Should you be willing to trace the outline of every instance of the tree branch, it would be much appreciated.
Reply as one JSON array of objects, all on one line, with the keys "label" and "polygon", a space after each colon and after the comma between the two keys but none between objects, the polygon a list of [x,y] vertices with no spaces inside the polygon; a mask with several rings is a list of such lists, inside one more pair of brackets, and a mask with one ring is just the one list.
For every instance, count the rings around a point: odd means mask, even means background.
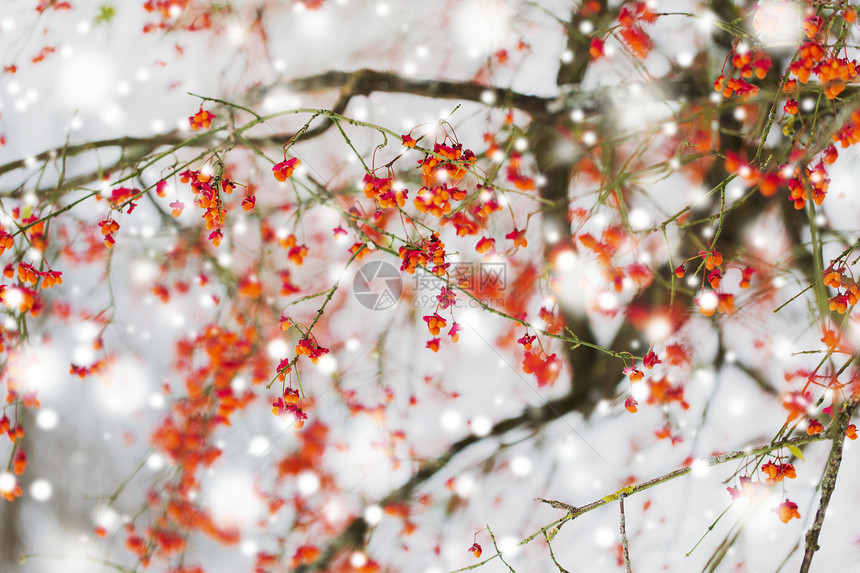
[{"label": "tree branch", "polygon": [[632,573],[632,569],[629,554],[628,539],[626,531],[626,520],[624,506],[624,494],[619,496],[620,518],[620,533],[622,541],[622,551],[627,573]]},{"label": "tree branch", "polygon": [[[62,181],[59,185],[48,186],[34,191],[37,196],[49,193],[60,193],[76,189],[97,179],[101,173],[124,169],[136,164],[161,147],[168,146],[178,146],[184,142],[186,147],[195,147],[210,148],[216,145],[215,131],[205,134],[195,135],[190,141],[178,129],[168,133],[147,137],[124,137],[99,140],[47,150],[29,158],[13,161],[0,166],[0,176],[6,173],[25,168],[34,163],[52,160],[61,156],[67,158],[76,156],[88,151],[117,147],[129,152],[109,166],[87,172]],[[247,142],[260,147],[272,147],[284,145],[296,137],[297,133],[277,133],[272,135],[246,138]],[[335,124],[329,116],[323,116],[319,124],[301,134],[302,140],[308,140],[322,135]],[[344,93],[330,110],[335,114],[343,114],[352,96]],[[5,193],[0,193],[0,197],[20,198],[21,188]]]},{"label": "tree branch", "polygon": [[[554,508],[569,511],[568,519],[572,519],[598,508],[618,500],[622,495],[627,497],[645,490],[688,474],[692,471],[692,465],[679,468],[636,485],[623,488],[615,493],[609,494],[584,506],[578,507],[559,501],[540,498],[535,498],[535,500],[549,505]],[[707,457],[699,458],[709,466],[715,466],[731,461],[770,452],[788,446],[799,446],[828,439],[828,436],[820,435],[802,436],[777,441],[755,447]]]},{"label": "tree branch", "polygon": [[809,573],[811,562],[815,552],[819,549],[818,542],[820,532],[831,497],[835,487],[836,480],[842,459],[842,453],[845,437],[845,430],[858,404],[856,400],[852,399],[841,412],[839,412],[830,427],[830,436],[832,440],[832,446],[821,482],[821,497],[814,521],[812,526],[805,536],[806,545],[800,573]]},{"label": "tree branch", "polygon": [[352,72],[330,71],[325,73],[292,80],[285,84],[292,90],[305,92],[339,88],[343,94],[367,96],[374,92],[408,94],[433,98],[462,100],[482,103],[499,107],[512,107],[533,114],[544,112],[553,99],[532,95],[526,95],[509,89],[482,85],[474,82],[464,82],[405,78],[395,73],[378,71],[370,69],[363,69]]},{"label": "tree branch", "polygon": [[[442,454],[431,460],[424,462],[407,482],[387,495],[379,501],[379,505],[384,506],[408,500],[416,489],[446,466],[454,457],[470,446],[488,439],[501,436],[515,429],[526,428],[538,429],[572,411],[579,410],[582,406],[581,402],[582,398],[571,393],[553,400],[538,408],[528,407],[520,415],[497,422],[486,436],[481,437],[470,435],[459,440],[453,444]],[[318,560],[312,564],[302,566],[296,569],[296,573],[304,573],[325,570],[340,551],[346,548],[361,548],[364,544],[364,538],[369,528],[367,523],[361,516],[352,520],[340,534],[330,541]]]}]

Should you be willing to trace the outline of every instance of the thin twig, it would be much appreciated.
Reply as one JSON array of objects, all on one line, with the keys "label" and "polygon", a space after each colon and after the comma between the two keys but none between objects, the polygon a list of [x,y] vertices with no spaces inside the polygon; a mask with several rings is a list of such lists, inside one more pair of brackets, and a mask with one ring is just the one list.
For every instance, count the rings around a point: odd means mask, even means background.
[{"label": "thin twig", "polygon": [[622,543],[623,556],[626,567],[627,573],[632,573],[631,564],[629,554],[628,540],[626,532],[626,522],[624,506],[624,496],[623,494],[619,496],[620,518],[620,531]]},{"label": "thin twig", "polygon": [[778,313],[783,308],[795,300],[808,290],[815,287],[818,281],[812,283],[808,286],[792,297],[777,308],[773,310],[773,313]]},{"label": "thin twig", "polygon": [[818,540],[828,505],[835,487],[836,480],[842,459],[842,453],[845,437],[845,430],[852,415],[857,407],[858,402],[852,399],[842,411],[838,413],[830,428],[832,443],[831,449],[821,482],[821,496],[818,509],[812,526],[805,536],[805,550],[803,559],[799,573],[809,573],[811,562],[815,552],[819,549]]},{"label": "thin twig", "polygon": [[560,573],[570,573],[565,568],[560,565],[555,557],[551,545],[551,541],[552,537],[549,532],[544,532],[544,537],[546,538],[547,544],[550,554],[552,560],[558,569]]},{"label": "thin twig", "polygon": [[[688,474],[692,471],[692,464],[632,486],[627,487],[580,507],[576,507],[560,501],[535,498],[535,500],[549,505],[554,508],[566,510],[568,514],[566,521],[618,500],[621,495],[629,496]],[[748,448],[718,455],[699,458],[709,466],[714,466],[734,460],[763,454],[790,446],[798,446],[830,438],[823,433],[811,436],[807,435],[783,440],[775,441],[752,448]],[[532,540],[537,534],[527,539]],[[844,434],[844,426],[841,433]]]},{"label": "thin twig", "polygon": [[25,554],[20,556],[19,560],[20,564],[24,564],[27,560],[48,559],[61,560],[65,562],[72,560],[89,561],[89,562],[113,569],[121,573],[133,573],[133,570],[108,560],[89,556],[79,556],[64,554]]},{"label": "thin twig", "polygon": [[494,547],[499,558],[508,568],[512,573],[516,573],[512,567],[504,558],[502,553],[499,548],[497,544],[493,533],[487,524],[487,530],[490,536]]}]

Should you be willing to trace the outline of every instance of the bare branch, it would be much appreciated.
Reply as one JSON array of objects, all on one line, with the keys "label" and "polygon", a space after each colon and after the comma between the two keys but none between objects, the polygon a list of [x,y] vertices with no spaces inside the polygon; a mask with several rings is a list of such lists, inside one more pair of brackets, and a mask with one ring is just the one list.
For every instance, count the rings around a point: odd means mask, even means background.
[{"label": "bare branch", "polygon": [[[66,145],[39,153],[35,156],[10,162],[0,166],[0,175],[30,166],[37,162],[49,161],[62,155],[64,158],[73,157],[89,151],[116,147],[124,150],[123,156],[111,165],[86,172],[34,191],[37,196],[49,193],[61,193],[76,189],[94,181],[104,172],[111,172],[128,168],[145,159],[161,147],[183,145],[190,148],[211,148],[216,146],[215,131],[188,139],[178,129],[167,133],[144,138],[138,137],[126,137],[98,140],[70,146]],[[298,133],[277,133],[267,136],[241,138],[244,142],[260,147],[274,147],[281,146],[294,139]],[[301,134],[302,140],[308,140],[322,135],[335,124],[329,116],[323,116],[319,124]],[[352,96],[344,93],[330,110],[334,114],[343,114]],[[0,193],[0,197],[19,197],[23,190],[19,188],[5,193]]]},{"label": "bare branch", "polygon": [[851,400],[842,411],[838,413],[830,427],[829,432],[832,442],[831,449],[821,482],[821,496],[817,512],[812,526],[805,536],[806,545],[800,573],[809,573],[811,562],[815,552],[819,549],[818,540],[828,505],[835,487],[836,480],[842,459],[842,453],[845,437],[845,430],[858,404],[857,400]]},{"label": "bare branch", "polygon": [[[179,132],[175,130],[168,133],[147,137],[123,137],[91,141],[75,145],[65,145],[42,152],[34,156],[0,165],[0,177],[6,173],[25,168],[36,162],[48,161],[60,157],[62,153],[66,157],[72,157],[87,151],[113,147],[130,148],[140,146],[152,151],[163,145],[174,145],[182,140],[179,136]],[[209,146],[212,142],[208,140],[199,142],[201,146]]]},{"label": "bare branch", "polygon": [[508,568],[512,573],[516,573],[510,564],[505,561],[502,552],[499,548],[496,541],[495,537],[488,524],[487,529],[489,533],[494,547],[499,558]]},{"label": "bare branch", "polygon": [[778,391],[766,378],[763,373],[759,370],[751,367],[738,360],[734,364],[752,380],[753,380],[760,389],[773,396],[778,396]]},{"label": "bare branch", "polygon": [[325,73],[292,80],[286,84],[291,89],[302,92],[340,88],[343,94],[367,96],[375,92],[409,94],[434,98],[463,100],[483,103],[500,107],[512,107],[533,114],[545,112],[552,99],[533,95],[527,95],[508,89],[483,85],[473,82],[463,82],[405,78],[395,73],[378,71],[370,69],[363,69],[352,72],[330,71]]},{"label": "bare branch", "polygon": [[620,520],[620,531],[622,542],[623,557],[626,567],[627,573],[632,573],[631,564],[629,554],[628,540],[626,532],[626,522],[624,506],[624,496],[623,494],[619,496]]},{"label": "bare branch", "polygon": [[[408,500],[416,489],[445,467],[457,455],[472,445],[502,435],[519,428],[527,428],[538,429],[570,412],[578,409],[580,402],[569,394],[547,402],[539,408],[528,407],[519,415],[497,422],[492,428],[489,434],[481,437],[470,435],[455,442],[443,453],[434,459],[424,462],[407,482],[387,495],[379,501],[379,505],[384,506]],[[367,522],[361,517],[357,517],[337,536],[331,541],[317,561],[309,565],[303,565],[296,569],[297,573],[325,570],[338,553],[346,548],[361,548],[364,544],[364,538],[368,530]],[[562,508],[570,511],[566,505]]]},{"label": "bare branch", "polygon": [[550,554],[551,559],[558,569],[560,573],[568,573],[570,572],[560,565],[557,560],[552,549],[551,542],[552,538],[549,533],[548,534],[545,530],[544,534]]},{"label": "bare branch", "polygon": [[[609,494],[584,506],[576,507],[560,501],[535,498],[535,501],[546,503],[554,508],[568,511],[570,520],[583,514],[618,500],[622,495],[627,497],[645,490],[688,474],[692,471],[692,465],[683,467],[633,486],[626,487],[614,493]],[[738,459],[762,454],[790,446],[799,446],[814,442],[830,439],[827,435],[816,434],[811,436],[807,435],[776,441],[751,448],[747,448],[713,456],[699,458],[709,466],[714,466]]]}]

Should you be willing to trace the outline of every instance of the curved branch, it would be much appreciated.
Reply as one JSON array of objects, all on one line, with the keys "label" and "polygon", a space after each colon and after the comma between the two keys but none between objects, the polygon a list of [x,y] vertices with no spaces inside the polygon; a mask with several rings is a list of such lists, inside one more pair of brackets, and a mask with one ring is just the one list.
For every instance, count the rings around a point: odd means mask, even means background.
[{"label": "curved branch", "polygon": [[[392,491],[379,501],[379,505],[384,506],[408,500],[417,488],[441,470],[457,455],[472,445],[491,438],[499,437],[513,430],[522,428],[539,429],[551,422],[559,419],[568,413],[582,408],[582,396],[576,396],[571,392],[564,396],[547,402],[541,407],[528,407],[519,415],[497,422],[486,436],[469,435],[450,445],[447,450],[432,460],[424,462],[406,483]],[[306,573],[325,570],[341,551],[348,548],[357,549],[364,547],[369,526],[363,517],[356,517],[346,526],[342,532],[331,540],[316,562],[296,568],[296,573]]]},{"label": "curved branch", "polygon": [[[101,173],[114,171],[129,167],[165,146],[177,146],[186,142],[188,147],[210,148],[216,143],[215,132],[195,137],[190,143],[178,129],[167,133],[148,137],[123,137],[92,141],[74,145],[66,145],[44,151],[34,156],[0,165],[0,175],[27,167],[35,162],[48,161],[61,156],[67,158],[79,155],[88,151],[118,147],[129,152],[109,166],[94,170],[66,179],[59,185],[48,186],[34,191],[37,196],[48,193],[61,193],[78,188],[97,179]],[[261,147],[272,146],[282,146],[297,136],[296,132],[246,138],[249,142]],[[324,117],[318,125],[302,134],[302,139],[306,140],[321,136],[335,124],[329,117]],[[335,114],[343,114],[352,96],[344,93],[330,110]],[[19,197],[23,190],[19,188],[5,193],[0,193],[0,197]]]},{"label": "curved branch", "polygon": [[288,81],[286,85],[292,90],[305,92],[339,88],[344,94],[367,96],[374,92],[408,94],[434,98],[462,100],[485,103],[492,101],[489,105],[511,107],[533,114],[545,112],[552,99],[539,96],[523,94],[510,89],[481,85],[475,82],[461,82],[453,81],[405,78],[396,73],[378,71],[370,69],[361,69],[351,72],[333,71]]},{"label": "curved branch", "polygon": [[[177,129],[167,133],[148,137],[123,137],[91,141],[74,145],[66,145],[41,152],[37,155],[0,165],[0,177],[6,173],[25,168],[34,163],[51,160],[63,156],[67,158],[75,156],[87,151],[115,147],[128,148],[139,146],[155,149],[164,145],[173,145],[183,140]],[[200,144],[205,145],[209,141],[205,141]]]}]

